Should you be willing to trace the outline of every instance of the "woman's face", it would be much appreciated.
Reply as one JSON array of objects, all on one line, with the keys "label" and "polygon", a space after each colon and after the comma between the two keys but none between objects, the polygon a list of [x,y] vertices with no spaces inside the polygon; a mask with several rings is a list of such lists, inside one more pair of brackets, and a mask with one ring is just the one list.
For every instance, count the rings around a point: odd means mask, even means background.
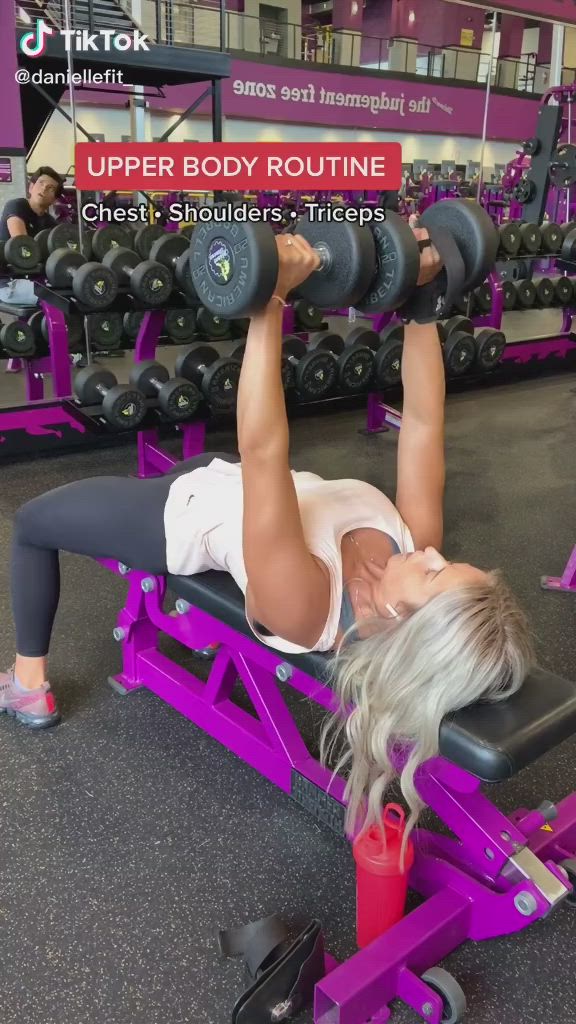
[{"label": "woman's face", "polygon": [[402,607],[415,611],[424,606],[432,598],[451,589],[469,584],[481,584],[489,581],[488,573],[464,563],[449,563],[435,548],[429,547],[422,551],[417,551],[408,555],[395,555],[390,558],[379,579],[373,582],[373,598],[377,614],[383,617],[390,617],[388,605],[402,613]]}]

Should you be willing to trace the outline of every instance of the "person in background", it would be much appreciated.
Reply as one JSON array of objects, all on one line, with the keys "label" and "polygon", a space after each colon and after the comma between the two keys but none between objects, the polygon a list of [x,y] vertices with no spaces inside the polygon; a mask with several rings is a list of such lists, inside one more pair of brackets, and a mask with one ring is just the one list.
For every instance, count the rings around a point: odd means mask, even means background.
[{"label": "person in background", "polygon": [[52,167],[42,166],[30,177],[29,198],[24,197],[10,200],[5,203],[0,219],[0,241],[7,241],[11,238],[21,235],[33,237],[41,230],[55,226],[56,220],[48,212],[50,208],[63,192],[64,180]]}]

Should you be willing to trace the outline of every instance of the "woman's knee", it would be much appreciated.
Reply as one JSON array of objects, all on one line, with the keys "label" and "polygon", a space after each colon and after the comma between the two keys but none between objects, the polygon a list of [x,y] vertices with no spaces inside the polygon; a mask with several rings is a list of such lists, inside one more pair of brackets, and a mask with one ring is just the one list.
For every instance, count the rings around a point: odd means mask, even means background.
[{"label": "woman's knee", "polygon": [[39,496],[27,502],[16,511],[13,524],[13,535],[15,540],[22,543],[33,542],[38,531],[38,527],[41,523],[46,514],[43,511],[43,496]]}]

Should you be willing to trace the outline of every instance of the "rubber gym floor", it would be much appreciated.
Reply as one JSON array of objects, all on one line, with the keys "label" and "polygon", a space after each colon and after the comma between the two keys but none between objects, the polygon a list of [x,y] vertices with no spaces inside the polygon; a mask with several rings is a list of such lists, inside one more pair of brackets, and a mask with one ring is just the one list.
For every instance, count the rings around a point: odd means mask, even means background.
[{"label": "rubber gym floor", "polygon": [[[50,676],[65,718],[61,727],[35,736],[10,720],[0,721],[1,825],[0,850],[1,1024],[226,1024],[245,984],[239,962],[218,959],[217,930],[277,912],[291,922],[316,916],[322,921],[328,949],[341,959],[354,953],[354,867],[349,845],[310,819],[295,803],[169,707],[145,690],[121,699],[105,683],[119,665],[119,651],[111,632],[126,589],[121,581],[87,559],[63,555],[62,598],[53,641]],[[448,396],[447,404],[446,554],[485,567],[501,566],[531,617],[541,664],[560,675],[576,677],[575,597],[540,591],[541,574],[560,574],[576,539],[574,464],[576,389],[573,372]],[[466,944],[444,963],[468,994],[468,1024],[574,1024],[574,911],[562,908],[540,924],[518,935],[484,944]],[[292,465],[331,477],[358,476],[394,494],[396,434],[363,437],[363,412],[349,411],[330,416],[298,418],[292,426]],[[128,447],[3,466],[0,499],[0,615],[4,624],[0,644],[0,664],[9,665],[14,644],[9,597],[9,548],[12,516],[20,504],[45,490],[91,475],[131,473],[135,451]],[[563,797],[576,786],[576,736],[506,784],[491,788],[492,799],[505,811]],[[312,745],[320,723],[301,699],[290,704]],[[210,436],[210,449],[235,450],[233,433]],[[410,1010],[399,1006],[393,1020],[399,1024],[417,1020]],[[2,375],[2,401],[21,384]],[[297,1020],[311,1024],[311,1009]],[[122,378],[121,362],[111,364]]]}]

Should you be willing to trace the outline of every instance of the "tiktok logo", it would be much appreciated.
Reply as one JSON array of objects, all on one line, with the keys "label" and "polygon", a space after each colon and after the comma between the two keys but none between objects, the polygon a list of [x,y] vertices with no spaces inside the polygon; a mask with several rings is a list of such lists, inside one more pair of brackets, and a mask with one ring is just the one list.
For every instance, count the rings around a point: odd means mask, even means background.
[{"label": "tiktok logo", "polygon": [[22,53],[29,57],[38,57],[42,55],[46,48],[46,41],[47,37],[55,33],[56,30],[47,25],[42,19],[37,19],[35,30],[25,34],[20,41],[20,48]]}]

